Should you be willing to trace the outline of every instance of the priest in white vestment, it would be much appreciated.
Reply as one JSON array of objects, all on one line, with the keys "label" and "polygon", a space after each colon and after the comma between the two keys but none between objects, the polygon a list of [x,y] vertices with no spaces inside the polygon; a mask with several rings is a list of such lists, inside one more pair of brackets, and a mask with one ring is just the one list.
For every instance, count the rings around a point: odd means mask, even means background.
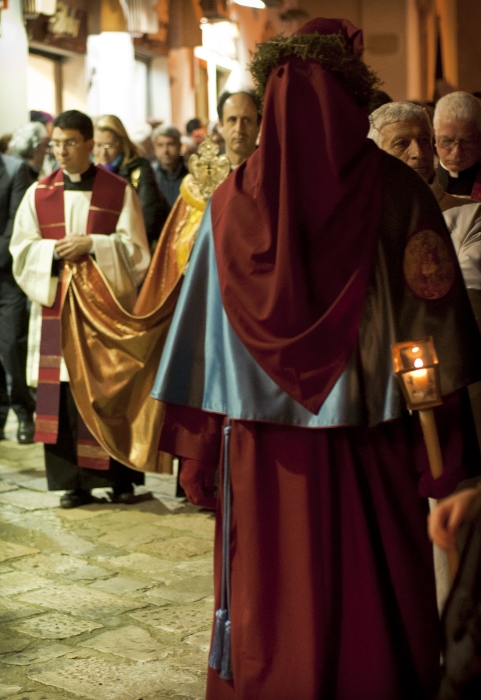
[{"label": "priest in white vestment", "polygon": [[[17,282],[32,302],[29,351],[29,383],[36,387],[39,380],[39,365],[44,368],[43,374],[47,393],[54,391],[46,385],[59,383],[58,427],[52,429],[52,421],[45,421],[44,431],[57,432],[57,441],[45,440],[46,467],[49,490],[66,490],[60,501],[63,507],[74,507],[91,501],[90,490],[95,487],[112,486],[114,500],[129,502],[133,493],[133,483],[143,483],[143,474],[132,470],[113,459],[107,466],[98,460],[84,467],[89,456],[100,456],[90,439],[84,439],[84,461],[77,459],[77,443],[83,428],[77,427],[78,417],[64,360],[59,358],[59,376],[55,375],[55,351],[47,349],[42,365],[40,344],[53,345],[45,332],[41,342],[42,310],[44,327],[50,317],[60,324],[61,306],[69,280],[68,266],[88,254],[93,257],[118,301],[126,310],[132,311],[138,289],[151,261],[139,199],[132,188],[118,177],[93,165],[90,158],[93,147],[93,127],[89,117],[73,109],[59,115],[53,124],[52,148],[62,170],[31,186],[26,193],[17,213],[10,248],[13,259],[13,273]],[[37,404],[37,421],[42,410]],[[52,409],[45,411],[51,419]],[[60,310],[55,314],[57,303]],[[38,434],[43,434],[37,425]]]}]

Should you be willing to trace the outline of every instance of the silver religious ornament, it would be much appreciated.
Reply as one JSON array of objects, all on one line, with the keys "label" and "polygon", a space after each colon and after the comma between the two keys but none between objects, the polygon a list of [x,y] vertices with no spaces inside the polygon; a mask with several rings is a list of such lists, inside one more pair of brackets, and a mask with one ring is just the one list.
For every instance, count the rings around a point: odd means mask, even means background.
[{"label": "silver religious ornament", "polygon": [[192,154],[189,159],[189,170],[200,190],[203,199],[207,202],[216,188],[224,181],[229,174],[231,169],[230,160],[224,155],[218,155],[219,151],[219,147],[213,140],[211,135],[207,135],[202,143],[199,145],[197,154]]}]

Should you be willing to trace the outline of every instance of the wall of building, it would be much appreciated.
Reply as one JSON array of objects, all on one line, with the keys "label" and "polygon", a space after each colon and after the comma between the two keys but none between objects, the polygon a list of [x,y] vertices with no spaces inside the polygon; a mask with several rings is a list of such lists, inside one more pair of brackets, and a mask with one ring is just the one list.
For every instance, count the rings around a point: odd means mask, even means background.
[{"label": "wall of building", "polygon": [[41,110],[55,116],[57,111],[56,78],[56,67],[54,62],[42,56],[34,55],[29,55],[27,69],[27,102],[29,110]]},{"label": "wall of building", "polygon": [[406,100],[407,86],[406,28],[407,24],[406,0],[373,0],[298,0],[298,6],[308,14],[310,20],[316,17],[339,18],[346,18],[363,29],[365,48],[364,60],[379,76],[383,82],[382,88],[395,100]]},{"label": "wall of building", "polygon": [[150,75],[151,103],[151,113],[149,116],[162,120],[165,125],[172,124],[172,105],[170,85],[169,66],[169,61],[167,56],[158,56],[152,59]]},{"label": "wall of building", "polygon": [[133,44],[130,35],[124,32],[103,32],[98,35],[89,35],[87,45],[87,78],[88,82],[87,103],[87,110],[91,117],[95,117],[105,114],[116,114],[122,121],[128,130],[136,123],[138,112],[135,105],[134,96],[135,59]]},{"label": "wall of building", "polygon": [[458,89],[470,92],[481,91],[481,3],[477,0],[457,0],[457,32],[458,44],[457,48],[458,68]]},{"label": "wall of building", "polygon": [[0,135],[11,131],[28,121],[27,90],[27,67],[28,45],[22,14],[23,4],[21,0],[10,0],[8,10],[1,11],[0,62],[0,93],[1,97],[0,122]]},{"label": "wall of building", "polygon": [[69,56],[65,58],[62,64],[62,106],[64,110],[76,109],[83,112],[87,112],[87,88],[86,65],[86,59],[84,55]]},{"label": "wall of building", "polygon": [[193,73],[193,67],[194,61],[193,50],[188,48],[172,49],[169,55],[169,70],[171,85],[172,117],[172,122],[183,134],[187,122],[196,115],[195,90],[195,85]]}]

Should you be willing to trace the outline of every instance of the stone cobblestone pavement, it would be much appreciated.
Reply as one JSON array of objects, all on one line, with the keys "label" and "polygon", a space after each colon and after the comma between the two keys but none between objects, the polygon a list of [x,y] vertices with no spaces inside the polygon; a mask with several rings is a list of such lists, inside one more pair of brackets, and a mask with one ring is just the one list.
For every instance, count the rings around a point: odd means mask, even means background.
[{"label": "stone cobblestone pavement", "polygon": [[[47,492],[42,445],[19,446],[15,439],[16,424],[11,419],[7,425],[7,440],[0,441],[0,698],[12,700],[199,700],[204,697],[207,658],[213,609],[212,568],[214,516],[175,498],[175,480],[172,476],[147,475],[146,486],[138,490],[139,502],[129,506],[108,503],[104,490],[94,490],[97,503],[71,510],[59,509],[59,493]],[[152,491],[154,499],[140,500],[147,491]]]}]

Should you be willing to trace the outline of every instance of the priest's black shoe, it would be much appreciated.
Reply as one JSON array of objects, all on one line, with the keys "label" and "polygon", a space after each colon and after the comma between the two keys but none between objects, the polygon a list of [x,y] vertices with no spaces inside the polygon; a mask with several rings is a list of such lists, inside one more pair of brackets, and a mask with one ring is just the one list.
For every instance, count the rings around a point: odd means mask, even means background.
[{"label": "priest's black shoe", "polygon": [[19,444],[30,444],[34,442],[34,423],[32,418],[23,420],[19,420],[18,428],[17,433],[17,440]]},{"label": "priest's black shoe", "polygon": [[68,490],[60,499],[60,506],[63,508],[73,508],[88,504],[89,503],[93,503],[94,499],[89,490],[76,489],[74,490]]}]

